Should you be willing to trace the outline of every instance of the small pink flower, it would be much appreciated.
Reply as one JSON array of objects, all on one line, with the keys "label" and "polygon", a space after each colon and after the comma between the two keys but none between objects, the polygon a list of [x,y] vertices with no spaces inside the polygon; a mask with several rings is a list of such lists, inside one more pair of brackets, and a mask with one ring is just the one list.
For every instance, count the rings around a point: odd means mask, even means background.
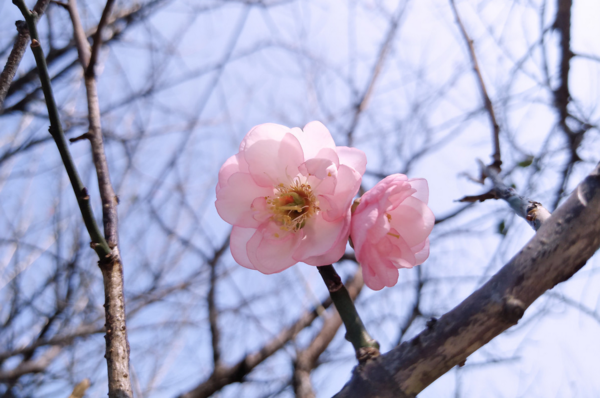
[{"label": "small pink flower", "polygon": [[352,217],[351,236],[357,259],[363,269],[364,282],[373,290],[380,290],[385,286],[392,287],[398,282],[399,268],[411,268],[424,262],[429,257],[429,235],[432,230],[435,219],[433,213],[428,207],[428,185],[425,179],[408,179],[404,174],[394,174],[383,179],[361,197],[360,202]]},{"label": "small pink flower", "polygon": [[225,221],[233,225],[230,246],[233,257],[242,266],[268,274],[279,272],[299,262],[317,266],[330,264],[339,260],[344,253],[351,223],[351,204],[359,188],[366,165],[366,155],[358,149],[336,146],[327,128],[319,122],[310,122],[303,130],[275,124],[264,124],[254,127],[244,138],[237,154],[228,159],[221,168],[216,189],[217,194],[216,207],[219,214]]}]

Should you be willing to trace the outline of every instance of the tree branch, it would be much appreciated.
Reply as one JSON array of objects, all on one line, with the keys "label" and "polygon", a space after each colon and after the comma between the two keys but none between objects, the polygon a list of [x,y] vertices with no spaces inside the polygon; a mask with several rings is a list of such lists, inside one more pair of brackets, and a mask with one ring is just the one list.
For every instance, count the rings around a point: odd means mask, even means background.
[{"label": "tree branch", "polygon": [[385,60],[391,46],[392,41],[398,28],[400,19],[404,13],[406,6],[402,7],[401,5],[406,3],[400,0],[397,11],[391,21],[385,40],[380,48],[377,59],[372,69],[370,78],[362,95],[355,105],[355,110],[352,121],[347,133],[347,146],[353,146],[354,133],[357,127],[361,115],[367,106],[376,82],[379,76],[385,62]]},{"label": "tree branch", "polygon": [[499,175],[497,170],[493,165],[485,166],[480,162],[482,169],[483,178],[487,177],[493,182],[493,189],[489,192],[475,196],[467,196],[459,200],[459,202],[468,202],[483,201],[489,199],[502,199],[506,201],[518,216],[526,220],[531,227],[537,231],[545,221],[550,218],[551,213],[540,203],[524,197],[518,194],[514,188],[505,185]]},{"label": "tree branch", "polygon": [[547,290],[568,279],[584,265],[600,246],[600,163],[594,170],[578,187],[570,197],[541,227],[529,243],[506,265],[483,286],[436,322],[430,322],[427,328],[411,341],[407,342],[387,353],[355,369],[352,379],[336,397],[340,398],[359,397],[383,397],[402,396],[413,397],[454,366],[463,363],[469,355],[511,326],[516,324],[528,307]]}]

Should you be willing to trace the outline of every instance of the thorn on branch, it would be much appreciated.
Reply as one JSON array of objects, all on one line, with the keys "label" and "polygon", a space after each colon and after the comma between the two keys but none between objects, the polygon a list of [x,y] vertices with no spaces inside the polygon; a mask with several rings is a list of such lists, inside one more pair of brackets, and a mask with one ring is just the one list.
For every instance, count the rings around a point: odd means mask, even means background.
[{"label": "thorn on branch", "polygon": [[92,136],[89,131],[77,137],[71,138],[68,140],[72,143],[86,139],[90,140]]},{"label": "thorn on branch", "polygon": [[31,45],[30,45],[32,49],[40,47],[40,44],[38,40],[34,39],[32,39]]},{"label": "thorn on branch", "polygon": [[82,187],[84,188],[81,191],[81,199],[86,201],[90,199],[88,192],[86,187]]},{"label": "thorn on branch", "polygon": [[471,202],[469,203],[480,201],[478,202],[482,202],[489,199],[497,199],[496,191],[493,189],[486,193],[478,195],[470,196],[466,196],[458,200],[458,202]]}]

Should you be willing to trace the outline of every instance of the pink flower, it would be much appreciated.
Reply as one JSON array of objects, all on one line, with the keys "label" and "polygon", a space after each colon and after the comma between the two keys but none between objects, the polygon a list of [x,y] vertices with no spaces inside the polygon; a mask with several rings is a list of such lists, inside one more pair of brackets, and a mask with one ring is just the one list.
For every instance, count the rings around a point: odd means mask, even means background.
[{"label": "pink flower", "polygon": [[428,199],[428,185],[425,179],[408,179],[404,174],[394,174],[383,179],[361,197],[360,202],[352,217],[351,236],[357,259],[363,269],[364,282],[373,290],[380,290],[385,286],[392,287],[398,282],[399,268],[411,268],[424,262],[429,256],[429,236],[435,221],[434,215],[427,205]]},{"label": "pink flower", "polygon": [[227,222],[233,225],[230,246],[233,257],[242,266],[268,274],[279,272],[299,262],[317,266],[330,264],[339,260],[344,252],[349,233],[352,201],[358,190],[366,167],[366,156],[361,150],[345,147],[337,147],[326,127],[319,122],[310,122],[303,130],[275,124],[264,124],[254,127],[242,141],[238,153],[227,160],[219,172],[216,206],[219,215]]}]

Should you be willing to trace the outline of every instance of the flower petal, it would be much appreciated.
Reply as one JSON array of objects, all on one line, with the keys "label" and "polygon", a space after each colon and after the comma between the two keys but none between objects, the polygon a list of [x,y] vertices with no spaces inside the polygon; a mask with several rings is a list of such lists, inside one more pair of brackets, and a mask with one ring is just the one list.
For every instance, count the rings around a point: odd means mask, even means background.
[{"label": "flower petal", "polygon": [[410,179],[409,182],[412,188],[417,191],[412,196],[422,201],[423,203],[428,204],[429,192],[428,183],[426,179],[422,178],[418,178],[414,179]]},{"label": "flower petal", "polygon": [[251,207],[256,198],[268,196],[273,194],[273,189],[258,186],[249,174],[239,172],[230,176],[227,181],[227,185],[223,186],[217,193],[217,199],[215,203],[218,212],[222,219],[233,225],[247,228],[258,227],[259,223],[253,217],[255,210]]},{"label": "flower petal", "polygon": [[406,199],[390,213],[392,217],[390,221],[392,227],[396,229],[404,239],[410,247],[417,245],[426,239],[432,231],[435,220],[435,218],[432,212],[425,203],[411,196]]},{"label": "flower petal", "polygon": [[256,269],[249,260],[246,247],[248,242],[255,233],[257,229],[249,228],[233,227],[230,237],[230,248],[232,255],[234,259],[238,264],[250,269]]},{"label": "flower petal", "polygon": [[339,157],[340,164],[346,165],[351,167],[358,172],[361,176],[365,173],[366,169],[367,159],[365,153],[361,150],[355,148],[345,147],[337,147],[336,151]]},{"label": "flower petal", "polygon": [[280,229],[280,226],[273,222],[269,222],[258,228],[247,244],[247,251],[248,257],[255,268],[259,271],[265,274],[272,274],[285,270],[298,262],[291,255],[299,245],[302,239],[303,235],[302,231],[294,232],[285,232]]},{"label": "flower petal", "polygon": [[305,236],[301,243],[294,253],[294,258],[299,261],[318,266],[331,264],[338,261],[344,255],[347,240],[349,235],[351,216],[349,209],[346,217],[333,222],[325,221],[320,215],[309,220],[303,230]]},{"label": "flower petal", "polygon": [[301,145],[293,134],[287,133],[280,137],[278,131],[271,137],[267,136],[261,131],[261,135],[265,137],[260,140],[254,140],[245,146],[244,157],[248,165],[249,172],[259,186],[268,187],[276,186],[279,184],[289,184],[299,173],[298,167],[304,162],[304,156]]},{"label": "flower petal", "polygon": [[292,129],[292,133],[298,138],[302,147],[306,159],[314,158],[324,148],[328,148],[335,149],[336,147],[332,137],[328,129],[319,121],[314,121],[309,123],[301,130],[297,128]]},{"label": "flower petal", "polygon": [[328,221],[334,221],[341,217],[345,216],[345,214],[350,207],[355,196],[358,191],[362,179],[360,174],[352,168],[341,164],[338,170],[337,182],[334,195],[319,195],[320,205],[324,219]]}]

